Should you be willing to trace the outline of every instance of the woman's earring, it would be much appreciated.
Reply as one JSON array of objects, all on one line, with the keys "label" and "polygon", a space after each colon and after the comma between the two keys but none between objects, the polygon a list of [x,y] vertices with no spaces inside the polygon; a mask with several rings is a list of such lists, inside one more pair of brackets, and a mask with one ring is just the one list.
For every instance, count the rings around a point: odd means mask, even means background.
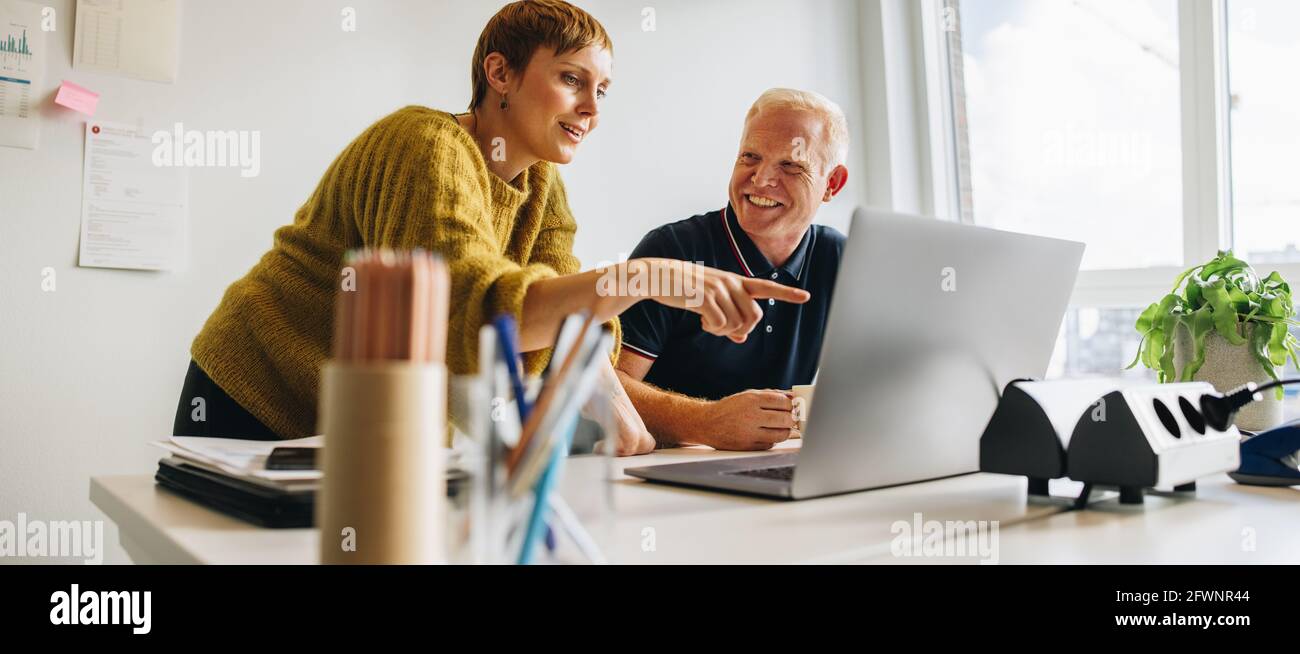
[{"label": "woman's earring", "polygon": [[504,111],[508,109],[507,95],[503,94],[501,103],[500,104],[500,109]]}]

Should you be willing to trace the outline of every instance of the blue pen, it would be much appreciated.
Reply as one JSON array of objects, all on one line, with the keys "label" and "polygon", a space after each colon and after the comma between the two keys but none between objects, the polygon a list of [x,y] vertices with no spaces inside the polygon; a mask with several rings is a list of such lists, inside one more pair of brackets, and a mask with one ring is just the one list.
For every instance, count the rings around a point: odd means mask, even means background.
[{"label": "blue pen", "polygon": [[[513,392],[516,397],[521,425],[525,423],[531,408],[528,404],[523,383],[520,359],[518,352],[516,323],[510,314],[501,314],[493,322],[500,344],[502,354],[505,358]],[[553,530],[548,523],[545,534],[545,544],[548,550],[554,552],[557,546],[556,538]]]},{"label": "blue pen", "polygon": [[548,508],[548,498],[559,477],[559,469],[562,465],[577,425],[576,416],[563,431],[563,435],[555,445],[550,461],[535,485],[535,502],[528,519],[523,545],[518,558],[518,565],[527,565],[532,562],[534,549],[549,527],[546,525],[544,515]]},{"label": "blue pen", "polygon": [[524,424],[527,420],[529,409],[524,388],[517,337],[517,328],[513,317],[508,314],[502,314],[494,319],[493,323],[496,330],[509,375],[513,392],[515,396],[520,417],[520,425]]}]

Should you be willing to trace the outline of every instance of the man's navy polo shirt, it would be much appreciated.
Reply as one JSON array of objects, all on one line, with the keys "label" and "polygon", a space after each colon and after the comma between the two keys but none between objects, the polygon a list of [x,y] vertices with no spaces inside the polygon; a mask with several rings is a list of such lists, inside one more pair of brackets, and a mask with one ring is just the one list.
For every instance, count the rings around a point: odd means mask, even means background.
[{"label": "man's navy polo shirt", "polygon": [[811,300],[801,305],[774,300],[758,300],[764,316],[745,341],[739,344],[703,331],[699,314],[646,300],[638,303],[622,314],[623,344],[628,352],[655,361],[644,380],[658,387],[694,397],[715,400],[749,389],[789,389],[795,385],[811,384],[816,374],[845,237],[833,228],[812,224],[788,261],[778,268],[771,265],[738,223],[731,206],[660,227],[645,236],[630,258],[658,257],[687,261],[746,276],[772,280],[809,291]]}]

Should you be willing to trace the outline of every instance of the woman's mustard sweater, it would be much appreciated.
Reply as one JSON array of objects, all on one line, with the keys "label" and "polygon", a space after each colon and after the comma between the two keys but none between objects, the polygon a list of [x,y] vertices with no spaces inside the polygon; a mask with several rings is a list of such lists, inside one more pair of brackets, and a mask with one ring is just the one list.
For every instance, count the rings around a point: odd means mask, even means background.
[{"label": "woman's mustard sweater", "polygon": [[[296,213],[293,223],[275,231],[273,246],[243,278],[233,283],[192,344],[192,359],[221,389],[283,439],[317,434],[317,398],[320,370],[330,350],[335,295],[341,287],[343,254],[353,248],[424,249],[441,254],[448,266],[451,284],[446,366],[452,375],[476,373],[478,329],[502,312],[519,319],[527,285],[541,279],[578,272],[580,264],[571,252],[576,228],[557,169],[549,162],[536,163],[508,184],[489,170],[474,139],[452,115],[413,104],[384,117],[358,136],[330,165],[311,197]],[[540,371],[551,354],[546,350],[525,354],[525,367],[532,375]]]}]

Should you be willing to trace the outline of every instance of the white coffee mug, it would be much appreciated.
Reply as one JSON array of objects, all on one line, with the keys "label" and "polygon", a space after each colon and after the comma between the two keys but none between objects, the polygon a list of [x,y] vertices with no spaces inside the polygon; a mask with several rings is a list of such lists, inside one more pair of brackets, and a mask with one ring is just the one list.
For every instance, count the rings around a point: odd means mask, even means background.
[{"label": "white coffee mug", "polygon": [[814,392],[815,385],[797,385],[792,388],[790,392],[794,394],[793,405],[793,416],[796,423],[797,429],[801,435],[806,434],[807,421],[810,414]]}]

